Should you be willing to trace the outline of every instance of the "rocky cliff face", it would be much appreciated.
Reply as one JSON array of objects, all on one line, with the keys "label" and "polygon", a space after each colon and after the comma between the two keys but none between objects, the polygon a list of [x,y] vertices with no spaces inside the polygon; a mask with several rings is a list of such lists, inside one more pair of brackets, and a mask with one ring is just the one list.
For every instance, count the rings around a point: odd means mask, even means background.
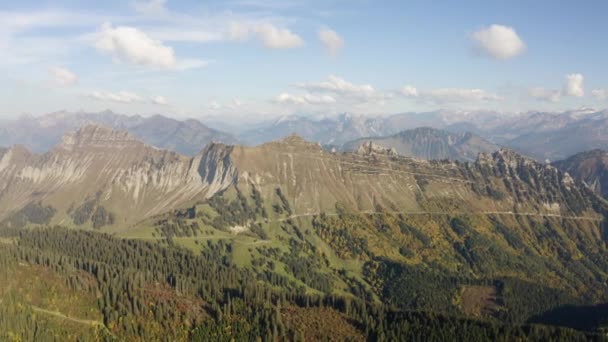
[{"label": "rocky cliff face", "polygon": [[231,160],[231,153],[235,147],[221,144],[211,144],[204,149],[193,161],[193,166],[198,166],[197,173],[201,180],[204,186],[208,187],[207,196],[209,197],[233,184],[237,181],[238,177],[237,171]]},{"label": "rocky cliff face", "polygon": [[36,155],[19,146],[0,152],[0,220],[10,218],[24,209],[48,212],[45,206],[51,206],[55,213],[49,222],[70,225],[93,219],[97,211],[112,218],[101,220],[115,226],[127,227],[140,220],[205,199],[234,186],[246,193],[254,187],[266,198],[276,198],[277,188],[291,205],[294,213],[305,215],[335,210],[337,203],[360,212],[374,211],[378,206],[404,212],[510,212],[515,210],[542,215],[582,215],[590,209],[589,199],[568,175],[554,168],[523,157],[509,150],[501,150],[491,154],[482,154],[476,163],[442,162],[410,159],[397,156],[373,144],[369,146],[375,153],[331,153],[296,136],[254,147],[212,144],[193,158],[148,146],[127,133],[97,126],[86,126],[76,132],[67,134],[59,145],[46,154]]},{"label": "rocky cliff face", "polygon": [[49,152],[42,155],[33,154],[22,147],[14,147],[1,154],[0,165],[0,219],[6,218],[33,202],[47,203],[57,209],[56,217],[50,222],[69,224],[72,220],[70,211],[89,201],[93,201],[115,216],[114,222],[124,224],[177,207],[196,198],[203,198],[223,189],[233,181],[235,171],[226,157],[228,152],[218,153],[211,151],[192,158],[146,145],[127,132],[116,131],[100,126],[88,125],[75,132],[71,132],[62,137],[62,142]]},{"label": "rocky cliff face", "polygon": [[397,152],[395,148],[388,148],[376,143],[372,141],[366,141],[359,146],[356,151],[357,154],[365,155],[380,154],[396,156]]}]

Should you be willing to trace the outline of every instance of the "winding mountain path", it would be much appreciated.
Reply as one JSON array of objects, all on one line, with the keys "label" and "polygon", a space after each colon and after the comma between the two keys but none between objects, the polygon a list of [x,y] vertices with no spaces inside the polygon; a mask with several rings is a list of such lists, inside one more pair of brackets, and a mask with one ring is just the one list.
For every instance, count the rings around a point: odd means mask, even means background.
[{"label": "winding mountain path", "polygon": [[31,306],[31,307],[33,311],[54,316],[63,319],[73,322],[81,324],[84,324],[92,326],[101,326],[105,325],[100,321],[96,320],[88,320],[80,319],[68,316],[58,311],[54,311],[48,310],[32,305]]},{"label": "winding mountain path", "polygon": [[[520,216],[543,217],[548,217],[572,220],[595,221],[600,222],[604,219],[600,217],[572,216],[569,216],[557,214],[530,212],[497,211],[467,212],[445,212],[437,211],[439,212],[421,211],[390,211],[378,212],[370,210],[366,210],[357,212],[361,214],[373,215],[383,213],[392,214],[415,215],[503,215]],[[301,217],[309,217],[321,215],[323,213],[318,212],[314,212],[312,213],[296,214],[286,217],[270,220],[262,220],[256,221],[256,223],[281,222]],[[324,213],[327,216],[338,216],[338,213]]]}]

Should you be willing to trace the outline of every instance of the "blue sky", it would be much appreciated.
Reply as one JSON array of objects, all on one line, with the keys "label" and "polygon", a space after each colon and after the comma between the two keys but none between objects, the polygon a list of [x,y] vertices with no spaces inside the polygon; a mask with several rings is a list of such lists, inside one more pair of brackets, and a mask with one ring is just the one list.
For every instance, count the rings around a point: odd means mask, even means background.
[{"label": "blue sky", "polygon": [[153,0],[149,1],[5,1],[0,4],[0,118],[15,117],[22,113],[40,114],[64,109],[94,111],[108,109],[131,114],[161,113],[178,117],[215,117],[253,121],[287,114],[328,115],[344,112],[378,114],[439,109],[516,111],[539,110],[557,111],[586,106],[604,108],[608,102],[608,78],[605,15],[608,11],[608,1],[451,1],[327,1],[269,0],[201,1]]}]

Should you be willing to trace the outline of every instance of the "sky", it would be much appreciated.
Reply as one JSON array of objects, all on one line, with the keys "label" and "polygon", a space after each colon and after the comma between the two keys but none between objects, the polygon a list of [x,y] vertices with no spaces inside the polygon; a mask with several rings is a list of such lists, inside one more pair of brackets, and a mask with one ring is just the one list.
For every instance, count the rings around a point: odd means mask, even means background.
[{"label": "sky", "polygon": [[180,118],[190,117],[250,122],[292,114],[318,116],[333,115],[344,112],[372,115],[441,109],[516,112],[533,110],[558,111],[582,107],[605,108],[608,103],[608,77],[605,15],[608,11],[608,1],[494,1],[248,0],[207,1],[182,0],[86,1],[16,1],[0,0],[0,119],[13,118],[23,114],[39,115],[55,111],[98,111],[108,109],[121,113],[149,115],[157,113]]}]

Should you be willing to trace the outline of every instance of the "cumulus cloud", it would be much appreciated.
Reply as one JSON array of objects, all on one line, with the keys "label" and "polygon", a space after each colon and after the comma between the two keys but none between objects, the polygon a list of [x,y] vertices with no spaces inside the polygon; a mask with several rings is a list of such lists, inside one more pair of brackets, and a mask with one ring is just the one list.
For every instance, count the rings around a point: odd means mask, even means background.
[{"label": "cumulus cloud", "polygon": [[560,90],[548,89],[541,87],[536,87],[529,89],[528,94],[532,97],[538,100],[542,101],[555,102],[559,102],[562,98],[567,96],[580,97],[584,97],[584,75],[577,73],[566,75],[566,80],[561,91]]},{"label": "cumulus cloud", "polygon": [[335,56],[341,51],[345,44],[343,38],[339,36],[336,32],[328,28],[321,28],[318,32],[318,37],[325,47],[329,53],[333,56]]},{"label": "cumulus cloud", "polygon": [[147,98],[139,95],[135,93],[127,91],[113,92],[98,91],[94,91],[86,94],[84,94],[88,97],[96,100],[112,102],[127,104],[142,103],[149,103],[159,105],[168,105],[169,103],[167,99],[163,96],[156,96],[151,98]]},{"label": "cumulus cloud", "polygon": [[99,51],[110,55],[114,58],[128,63],[169,69],[176,65],[176,60],[173,48],[166,46],[160,41],[151,38],[143,32],[135,28],[123,26],[114,27],[109,23],[103,24],[99,33],[99,37],[95,44],[95,46]]},{"label": "cumulus cloud", "polygon": [[564,93],[569,96],[581,97],[584,96],[584,79],[583,75],[579,73],[571,74],[566,76],[566,83],[564,89]]},{"label": "cumulus cloud", "polygon": [[304,45],[304,40],[296,34],[285,28],[280,28],[268,22],[256,23],[232,22],[228,31],[228,37],[232,40],[246,40],[253,36],[261,41],[265,47],[276,49],[287,49],[300,47]]},{"label": "cumulus cloud", "polygon": [[53,79],[53,83],[58,86],[70,86],[78,83],[78,77],[74,73],[67,69],[62,67],[51,67],[49,71]]},{"label": "cumulus cloud", "polygon": [[438,104],[461,103],[499,101],[503,99],[503,98],[493,93],[488,92],[482,89],[472,88],[441,88],[424,91],[420,91],[416,88],[412,86],[405,86],[398,92],[403,96],[407,98],[414,98],[420,101]]},{"label": "cumulus cloud", "polygon": [[591,91],[591,93],[596,99],[601,100],[607,100],[608,98],[608,89],[595,89]]},{"label": "cumulus cloud", "polygon": [[165,45],[162,41],[153,39],[145,33],[133,27],[123,26],[114,27],[111,23],[106,23],[102,25],[95,42],[95,46],[98,51],[111,56],[117,61],[154,68],[164,69],[183,70],[205,66],[207,62],[197,59],[177,59],[174,51],[172,47]]},{"label": "cumulus cloud", "polygon": [[331,104],[337,102],[332,96],[328,95],[318,95],[310,94],[298,95],[294,95],[287,93],[282,93],[276,98],[276,102],[286,104],[284,103],[302,105],[307,104],[314,105]]},{"label": "cumulus cloud", "polygon": [[524,52],[526,48],[526,45],[513,28],[506,26],[494,24],[488,27],[485,27],[473,33],[471,37],[478,51],[492,58],[503,60],[509,59],[517,56]]}]

